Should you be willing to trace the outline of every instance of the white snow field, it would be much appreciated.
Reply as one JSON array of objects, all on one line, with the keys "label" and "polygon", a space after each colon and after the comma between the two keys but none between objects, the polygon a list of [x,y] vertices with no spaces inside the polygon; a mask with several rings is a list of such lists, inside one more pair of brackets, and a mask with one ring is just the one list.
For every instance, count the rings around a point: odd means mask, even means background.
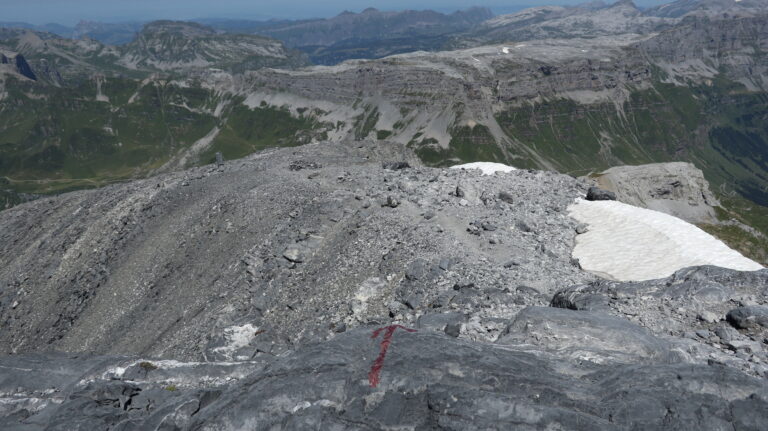
[{"label": "white snow field", "polygon": [[578,199],[569,209],[569,214],[578,221],[589,226],[588,232],[577,236],[573,256],[578,259],[583,269],[599,275],[621,281],[641,281],[666,277],[685,267],[703,265],[711,265],[745,271],[761,270],[762,266],[731,249],[719,240],[693,225],[678,218],[656,211],[636,207],[616,201],[589,201]]},{"label": "white snow field", "polygon": [[451,169],[480,169],[484,175],[492,175],[498,172],[510,172],[516,170],[514,167],[507,165],[499,163],[489,162],[474,162],[472,163],[463,164],[459,165],[451,166]]}]

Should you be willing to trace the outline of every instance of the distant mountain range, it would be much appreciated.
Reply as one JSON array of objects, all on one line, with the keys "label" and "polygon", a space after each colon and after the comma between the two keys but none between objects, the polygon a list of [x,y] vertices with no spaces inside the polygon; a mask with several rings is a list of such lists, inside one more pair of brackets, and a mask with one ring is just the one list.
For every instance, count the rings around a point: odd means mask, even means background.
[{"label": "distant mountain range", "polygon": [[[299,21],[286,21],[271,23],[259,23],[248,30],[284,41],[288,46],[297,48],[308,53],[313,61],[318,64],[334,64],[342,60],[353,58],[377,58],[389,55],[417,50],[432,50],[441,48],[446,36],[470,30],[493,16],[489,9],[473,8],[448,14],[444,14],[432,11],[415,11],[385,12],[370,8],[360,13],[345,12],[333,18]],[[217,28],[227,31],[243,31],[242,22],[233,28],[221,22]]]},{"label": "distant mountain range", "polygon": [[[269,20],[265,21],[209,18],[194,20],[221,33],[261,35],[280,40],[288,46],[305,52],[314,64],[333,65],[349,59],[380,58],[405,52],[447,50],[487,44],[548,38],[595,37],[603,35],[633,33],[642,34],[669,28],[688,16],[715,16],[725,13],[742,16],[749,16],[768,8],[766,0],[682,0],[641,10],[630,0],[623,0],[610,5],[597,0],[573,6],[549,6],[535,7],[512,13],[496,16],[488,9],[476,7],[448,14],[428,10],[384,11],[370,8],[358,13],[344,12],[334,17],[302,20]],[[113,23],[82,21],[72,28],[58,24],[34,25],[21,22],[0,22],[0,27],[34,30],[72,39],[89,38],[108,45],[124,45],[135,41],[146,23],[137,22]]]},{"label": "distant mountain range", "polygon": [[87,21],[82,21],[73,27],[53,23],[41,25],[36,25],[23,22],[8,22],[0,21],[0,27],[20,29],[26,29],[53,34],[65,38],[79,39],[84,38],[90,38],[106,44],[117,45],[125,44],[134,40],[145,23],[141,22],[110,23]]},{"label": "distant mountain range", "polygon": [[58,37],[54,34],[38,32],[24,29],[0,28],[0,49],[24,54],[38,72],[38,77],[45,81],[62,84],[62,77],[67,78],[93,73],[118,73],[123,75],[140,76],[145,72],[168,71],[187,71],[197,69],[218,68],[233,72],[264,67],[298,67],[310,64],[305,55],[298,51],[288,49],[279,41],[257,35],[219,33],[212,28],[197,23],[165,21],[157,21],[145,25],[131,42],[121,45],[108,45],[89,38],[74,39]]},{"label": "distant mountain range", "polygon": [[[258,34],[283,41],[286,45],[306,52],[315,64],[334,64],[344,60],[356,58],[378,58],[389,55],[417,50],[433,50],[442,48],[448,35],[467,31],[493,17],[489,9],[473,8],[448,14],[439,13],[430,10],[418,11],[414,10],[391,12],[369,8],[360,13],[344,12],[335,17],[325,19],[260,21],[223,19],[201,19],[195,21],[218,31],[233,34]],[[26,23],[0,22],[0,27],[26,29],[54,34],[61,37],[75,39],[89,38],[110,45],[123,45],[136,41],[145,23],[104,23],[84,21],[72,28],[56,24],[38,26]]]}]

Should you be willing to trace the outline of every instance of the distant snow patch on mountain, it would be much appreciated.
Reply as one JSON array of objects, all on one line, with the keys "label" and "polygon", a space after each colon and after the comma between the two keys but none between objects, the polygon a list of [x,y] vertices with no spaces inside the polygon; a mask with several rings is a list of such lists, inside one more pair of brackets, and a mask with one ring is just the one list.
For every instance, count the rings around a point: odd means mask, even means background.
[{"label": "distant snow patch on mountain", "polygon": [[480,169],[484,175],[492,175],[498,172],[510,172],[516,170],[514,167],[507,165],[499,163],[489,162],[474,162],[470,163],[452,166],[451,169]]},{"label": "distant snow patch on mountain", "polygon": [[762,266],[728,247],[723,243],[694,225],[675,217],[660,212],[636,207],[616,201],[589,201],[579,200],[569,207],[570,216],[589,226],[588,233],[577,236],[573,256],[578,259],[583,269],[603,276],[622,281],[641,281],[666,277],[683,268],[692,266],[711,265],[745,271],[761,270]]}]

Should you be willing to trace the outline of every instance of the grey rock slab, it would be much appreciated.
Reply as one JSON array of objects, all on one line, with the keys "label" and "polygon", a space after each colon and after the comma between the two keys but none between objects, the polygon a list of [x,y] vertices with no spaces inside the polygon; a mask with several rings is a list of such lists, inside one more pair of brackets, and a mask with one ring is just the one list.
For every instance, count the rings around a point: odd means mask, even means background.
[{"label": "grey rock slab", "polygon": [[431,314],[426,314],[420,317],[417,322],[417,327],[420,329],[436,331],[441,332],[445,330],[447,326],[461,324],[467,321],[466,315],[459,313],[429,313]]},{"label": "grey rock slab", "polygon": [[601,188],[614,192],[618,200],[625,203],[666,213],[693,223],[718,223],[715,208],[719,204],[702,172],[691,163],[679,162],[649,164],[636,166],[617,166],[600,173],[595,181]]},{"label": "grey rock slab", "polygon": [[621,362],[634,363],[666,361],[676,359],[675,355],[671,354],[670,347],[666,342],[654,336],[647,330],[627,320],[606,314],[586,311],[578,311],[549,307],[529,307],[522,310],[497,342],[504,345],[531,344],[546,350],[556,351],[564,356],[597,362]]},{"label": "grey rock slab", "polygon": [[[429,331],[410,332],[399,328],[392,330],[378,374],[373,373],[377,357],[381,357],[384,331],[371,327],[351,330],[328,341],[307,345],[271,361],[257,363],[247,372],[223,383],[205,383],[205,370],[215,364],[179,367],[198,379],[198,384],[172,386],[173,381],[164,379],[126,381],[97,375],[87,380],[66,376],[60,392],[36,394],[44,404],[25,412],[12,406],[0,416],[0,425],[5,430],[78,430],[107,428],[121,430],[170,429],[213,429],[225,431],[244,429],[380,429],[390,427],[417,429],[569,429],[578,430],[653,429],[667,430],[688,429],[715,430],[724,428],[757,429],[768,421],[768,390],[763,381],[723,366],[664,363],[632,364],[579,364],[566,359],[516,351],[514,347],[472,342]],[[58,357],[37,360],[42,369],[54,368]],[[4,402],[9,396],[30,397],[3,385]],[[58,369],[65,372],[79,365],[60,361]],[[18,357],[15,364],[23,364],[26,357]],[[11,372],[0,368],[0,376]],[[13,365],[7,358],[0,364]],[[372,375],[379,377],[373,386]]]},{"label": "grey rock slab", "polygon": [[727,321],[735,327],[739,329],[747,329],[768,328],[768,306],[747,306],[730,310],[726,316]]}]

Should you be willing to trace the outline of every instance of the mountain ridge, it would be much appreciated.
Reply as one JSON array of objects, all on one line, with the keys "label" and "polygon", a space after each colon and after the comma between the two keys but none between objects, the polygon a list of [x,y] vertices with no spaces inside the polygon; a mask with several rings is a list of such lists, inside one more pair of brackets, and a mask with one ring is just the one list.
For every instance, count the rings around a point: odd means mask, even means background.
[{"label": "mountain ridge", "polygon": [[[253,426],[354,426],[441,426],[497,428],[520,425],[590,430],[639,425],[670,430],[693,424],[703,430],[765,423],[767,359],[764,342],[768,270],[743,272],[710,266],[683,268],[660,280],[620,282],[603,279],[582,269],[572,255],[577,238],[591,230],[571,217],[568,210],[588,185],[564,174],[520,169],[488,176],[477,170],[425,168],[406,147],[362,140],[354,143],[333,142],[259,152],[249,157],[99,189],[40,199],[0,213],[0,348],[6,354],[0,357],[0,426],[9,429],[135,427],[219,428],[227,431]],[[663,407],[638,409],[638,403]],[[702,407],[714,413],[702,418]]]}]

